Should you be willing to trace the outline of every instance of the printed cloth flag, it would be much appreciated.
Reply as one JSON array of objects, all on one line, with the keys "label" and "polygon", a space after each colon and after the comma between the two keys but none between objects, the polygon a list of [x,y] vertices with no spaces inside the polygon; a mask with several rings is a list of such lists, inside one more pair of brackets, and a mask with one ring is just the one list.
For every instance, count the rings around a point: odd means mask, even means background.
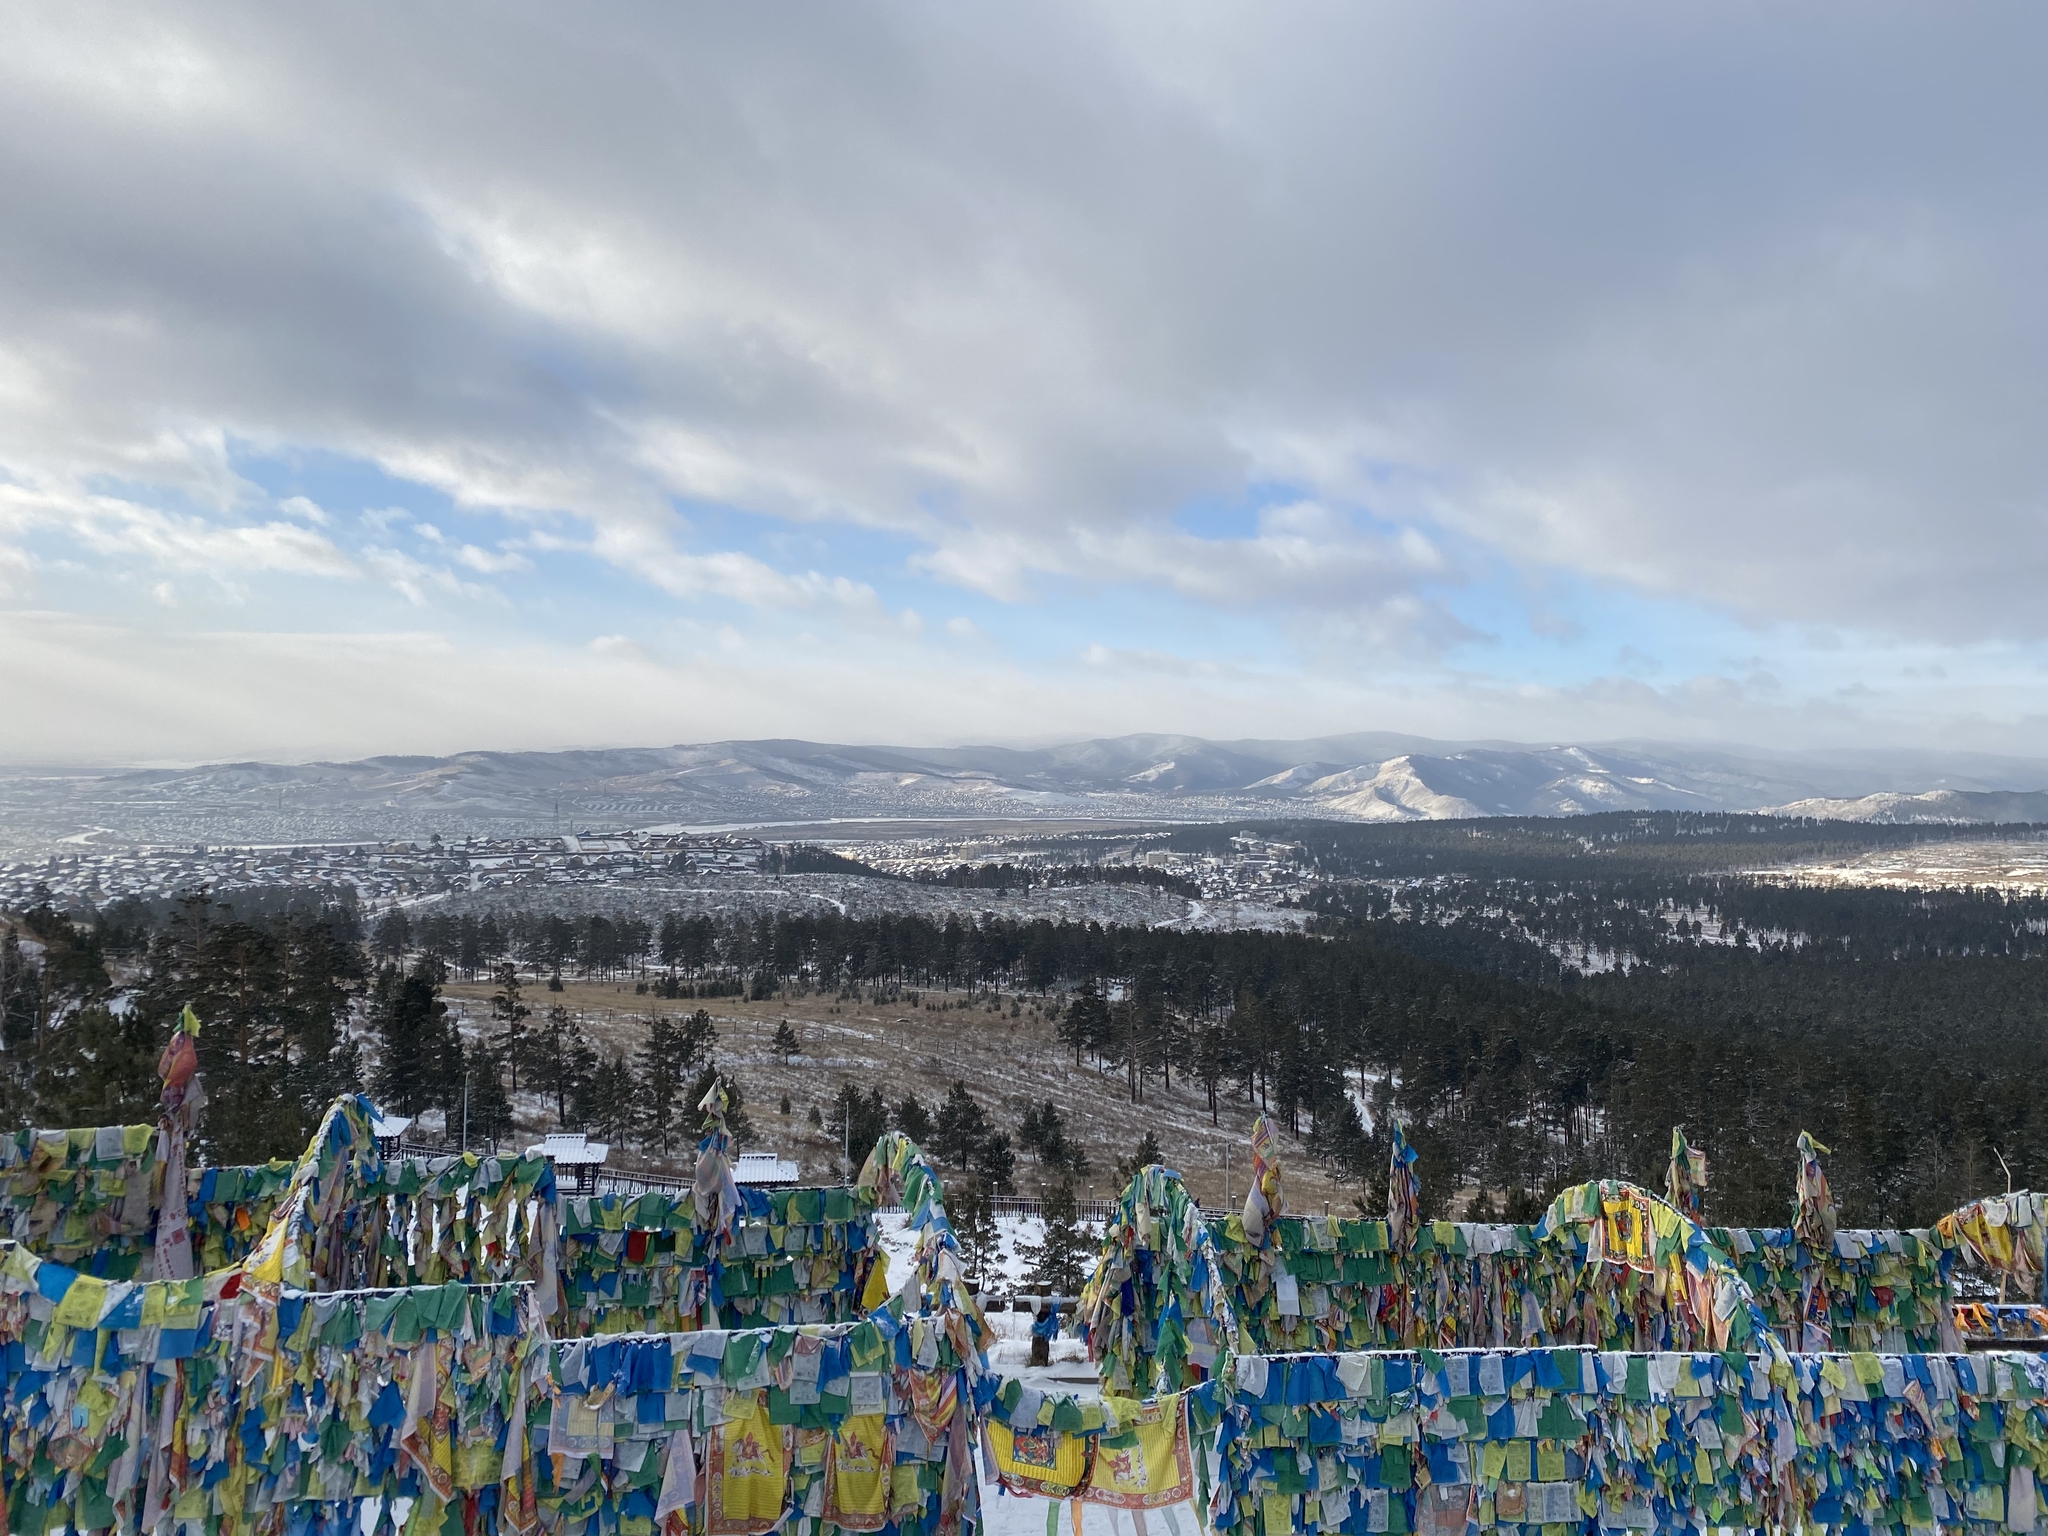
[{"label": "printed cloth flag", "polygon": [[1415,1536],[1466,1536],[1467,1526],[1472,1517],[1477,1487],[1471,1483],[1455,1484],[1438,1483],[1417,1491]]},{"label": "printed cloth flag", "polygon": [[782,1521],[789,1482],[789,1453],[783,1429],[771,1423],[765,1393],[727,1393],[725,1400],[726,1421],[711,1435],[708,1476],[707,1536],[764,1536]]},{"label": "printed cloth flag", "polygon": [[206,1098],[196,1078],[198,1063],[195,1041],[201,1030],[200,1021],[188,1002],[160,1056],[158,1070],[161,1081],[160,1164],[164,1171],[154,1244],[154,1278],[165,1280],[187,1280],[194,1274],[189,1227],[185,1165],[186,1136]]},{"label": "printed cloth flag", "polygon": [[721,1242],[730,1235],[741,1201],[731,1167],[731,1137],[725,1120],[729,1101],[722,1079],[715,1078],[698,1106],[706,1117],[693,1186],[693,1204],[698,1230]]},{"label": "printed cloth flag", "polygon": [[1397,1118],[1391,1122],[1392,1145],[1388,1190],[1388,1222],[1391,1245],[1395,1252],[1409,1252],[1412,1248],[1419,1224],[1419,1179],[1415,1172],[1418,1154],[1408,1141],[1402,1123]]},{"label": "printed cloth flag", "polygon": [[164,1104],[167,1111],[174,1111],[182,1101],[183,1094],[198,1070],[196,1039],[201,1030],[200,1021],[188,1002],[183,1009],[179,1020],[160,1055],[158,1066]]},{"label": "printed cloth flag", "polygon": [[1255,1246],[1263,1246],[1269,1226],[1284,1213],[1281,1166],[1276,1135],[1268,1118],[1261,1114],[1255,1121],[1252,1134],[1253,1165],[1251,1183],[1244,1205],[1243,1224],[1247,1240]]},{"label": "printed cloth flag", "polygon": [[1000,1481],[1010,1492],[1026,1496],[1064,1499],[1072,1496],[1086,1480],[1088,1439],[1049,1427],[1015,1431],[999,1419],[990,1419],[986,1425]]},{"label": "printed cloth flag", "polygon": [[[1598,1228],[1600,1256],[1606,1263],[1647,1273],[1653,1272],[1657,1233],[1654,1207],[1647,1193],[1632,1186],[1616,1185],[1602,1191],[1602,1218]],[[1588,1263],[1594,1259],[1593,1245],[1589,1245]]]},{"label": "printed cloth flag", "polygon": [[1670,1204],[1696,1223],[1702,1220],[1704,1192],[1709,1188],[1707,1160],[1703,1151],[1689,1147],[1682,1128],[1674,1128],[1672,1135],[1672,1154],[1667,1176],[1667,1198]]},{"label": "printed cloth flag", "polygon": [[1099,1438],[1081,1497],[1084,1501],[1137,1511],[1189,1502],[1193,1496],[1193,1478],[1184,1393],[1172,1393],[1142,1404],[1134,1401],[1116,1401],[1118,1433],[1105,1433]]},{"label": "printed cloth flag", "polygon": [[1935,1230],[1960,1249],[1968,1262],[1989,1271],[2003,1282],[2015,1282],[2023,1296],[2042,1296],[2048,1281],[2048,1195],[2022,1191],[1976,1200],[1940,1219]]},{"label": "printed cloth flag", "polygon": [[1811,1252],[1832,1253],[1838,1222],[1837,1210],[1819,1158],[1830,1150],[1815,1141],[1808,1132],[1802,1131],[1798,1137],[1799,1166],[1797,1178],[1797,1211],[1794,1223],[1795,1235]]},{"label": "printed cloth flag", "polygon": [[884,1413],[850,1415],[833,1433],[828,1453],[825,1519],[847,1531],[870,1532],[882,1529],[888,1522],[888,1504],[895,1451]]}]

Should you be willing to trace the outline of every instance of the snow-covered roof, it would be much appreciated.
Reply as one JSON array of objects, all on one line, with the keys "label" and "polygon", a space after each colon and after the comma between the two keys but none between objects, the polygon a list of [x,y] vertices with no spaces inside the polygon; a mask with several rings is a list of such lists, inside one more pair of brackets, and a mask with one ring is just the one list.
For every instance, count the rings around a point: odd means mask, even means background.
[{"label": "snow-covered roof", "polygon": [[372,1127],[373,1136],[381,1140],[402,1137],[413,1122],[415,1117],[384,1115],[380,1114],[373,1118]]},{"label": "snow-covered roof", "polygon": [[545,1156],[557,1164],[578,1165],[596,1165],[606,1162],[610,1144],[590,1142],[584,1133],[549,1133],[542,1142],[527,1148],[529,1155],[537,1154]]},{"label": "snow-covered roof", "polygon": [[794,1161],[784,1159],[772,1152],[744,1152],[739,1155],[732,1169],[736,1183],[749,1185],[772,1184],[794,1184],[800,1179],[800,1166]]}]

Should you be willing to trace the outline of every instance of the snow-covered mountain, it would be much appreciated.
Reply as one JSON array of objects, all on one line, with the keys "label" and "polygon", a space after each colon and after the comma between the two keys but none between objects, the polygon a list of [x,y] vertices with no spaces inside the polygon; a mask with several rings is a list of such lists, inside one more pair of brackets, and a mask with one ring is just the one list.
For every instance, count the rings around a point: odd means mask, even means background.
[{"label": "snow-covered mountain", "polygon": [[1895,824],[2018,823],[2048,823],[2048,792],[2006,793],[1939,789],[1920,793],[1880,792],[1854,798],[1810,798],[1776,808],[1780,814],[1835,820]]},{"label": "snow-covered mountain", "polygon": [[1134,735],[1033,749],[858,746],[779,740],[556,752],[477,753],[290,765],[250,762],[111,773],[0,778],[0,829],[15,843],[53,841],[93,826],[145,841],[349,839],[564,825],[688,825],[822,821],[835,818],[1195,818],[1308,816],[1379,821],[1659,809],[1762,810],[1863,819],[2048,820],[2048,762],[1923,754],[1792,754],[1642,742],[1572,745],[1432,741],[1381,732],[1299,741],[1216,741],[1177,735]]}]

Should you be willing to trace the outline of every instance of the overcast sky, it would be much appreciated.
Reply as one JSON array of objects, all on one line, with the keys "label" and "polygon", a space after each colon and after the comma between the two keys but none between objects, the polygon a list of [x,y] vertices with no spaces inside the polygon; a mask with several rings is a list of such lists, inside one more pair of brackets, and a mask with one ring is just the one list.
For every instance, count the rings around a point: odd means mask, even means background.
[{"label": "overcast sky", "polygon": [[332,755],[786,736],[921,744],[1163,730],[1271,736],[1386,728],[1439,736],[1945,746],[2048,756],[2048,12],[2035,5],[1117,5],[523,6],[12,7],[0,34],[0,757],[17,762]]}]

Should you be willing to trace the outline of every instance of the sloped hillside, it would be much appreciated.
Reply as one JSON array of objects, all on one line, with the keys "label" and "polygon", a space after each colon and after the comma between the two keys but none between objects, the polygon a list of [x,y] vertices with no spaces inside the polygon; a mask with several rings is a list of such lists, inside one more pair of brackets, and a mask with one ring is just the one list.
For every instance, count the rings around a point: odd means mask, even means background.
[{"label": "sloped hillside", "polygon": [[[1082,1144],[1095,1171],[1076,1185],[1081,1196],[1116,1194],[1115,1164],[1130,1154],[1148,1128],[1205,1205],[1222,1203],[1228,1154],[1229,1190],[1242,1202],[1255,1108],[1227,1091],[1213,1123],[1200,1084],[1176,1078],[1170,1090],[1151,1082],[1143,1105],[1130,1104],[1122,1075],[1075,1064],[1073,1052],[1058,1043],[1052,1023],[1024,999],[1014,1017],[1007,998],[998,1012],[959,993],[925,993],[917,1005],[838,1002],[828,996],[756,1003],[735,998],[668,1003],[613,985],[569,982],[563,994],[529,993],[540,1008],[559,1002],[577,1012],[599,1047],[631,1052],[654,1010],[685,1014],[701,1006],[711,1013],[720,1037],[713,1056],[740,1083],[755,1132],[749,1147],[798,1159],[807,1183],[839,1178],[840,1144],[809,1124],[807,1110],[817,1106],[825,1116],[842,1083],[851,1082],[864,1093],[878,1085],[891,1106],[910,1093],[933,1110],[955,1081],[962,1081],[1014,1141],[1026,1106],[1052,1099],[1069,1122],[1069,1136]],[[1299,1148],[1286,1162],[1291,1205],[1302,1211],[1350,1210],[1358,1191],[1342,1189]],[[444,995],[474,1029],[487,1022],[489,986],[452,984]],[[537,1136],[556,1127],[551,1107],[524,1093],[519,1096],[522,1128]],[[1033,1158],[1018,1153],[1016,1191],[1036,1195],[1044,1179]],[[786,1018],[802,1043],[801,1052],[785,1061],[772,1047],[778,1022]],[[614,1166],[681,1169],[628,1149],[613,1156]],[[778,1108],[785,1093],[792,1109],[786,1118]]]}]

